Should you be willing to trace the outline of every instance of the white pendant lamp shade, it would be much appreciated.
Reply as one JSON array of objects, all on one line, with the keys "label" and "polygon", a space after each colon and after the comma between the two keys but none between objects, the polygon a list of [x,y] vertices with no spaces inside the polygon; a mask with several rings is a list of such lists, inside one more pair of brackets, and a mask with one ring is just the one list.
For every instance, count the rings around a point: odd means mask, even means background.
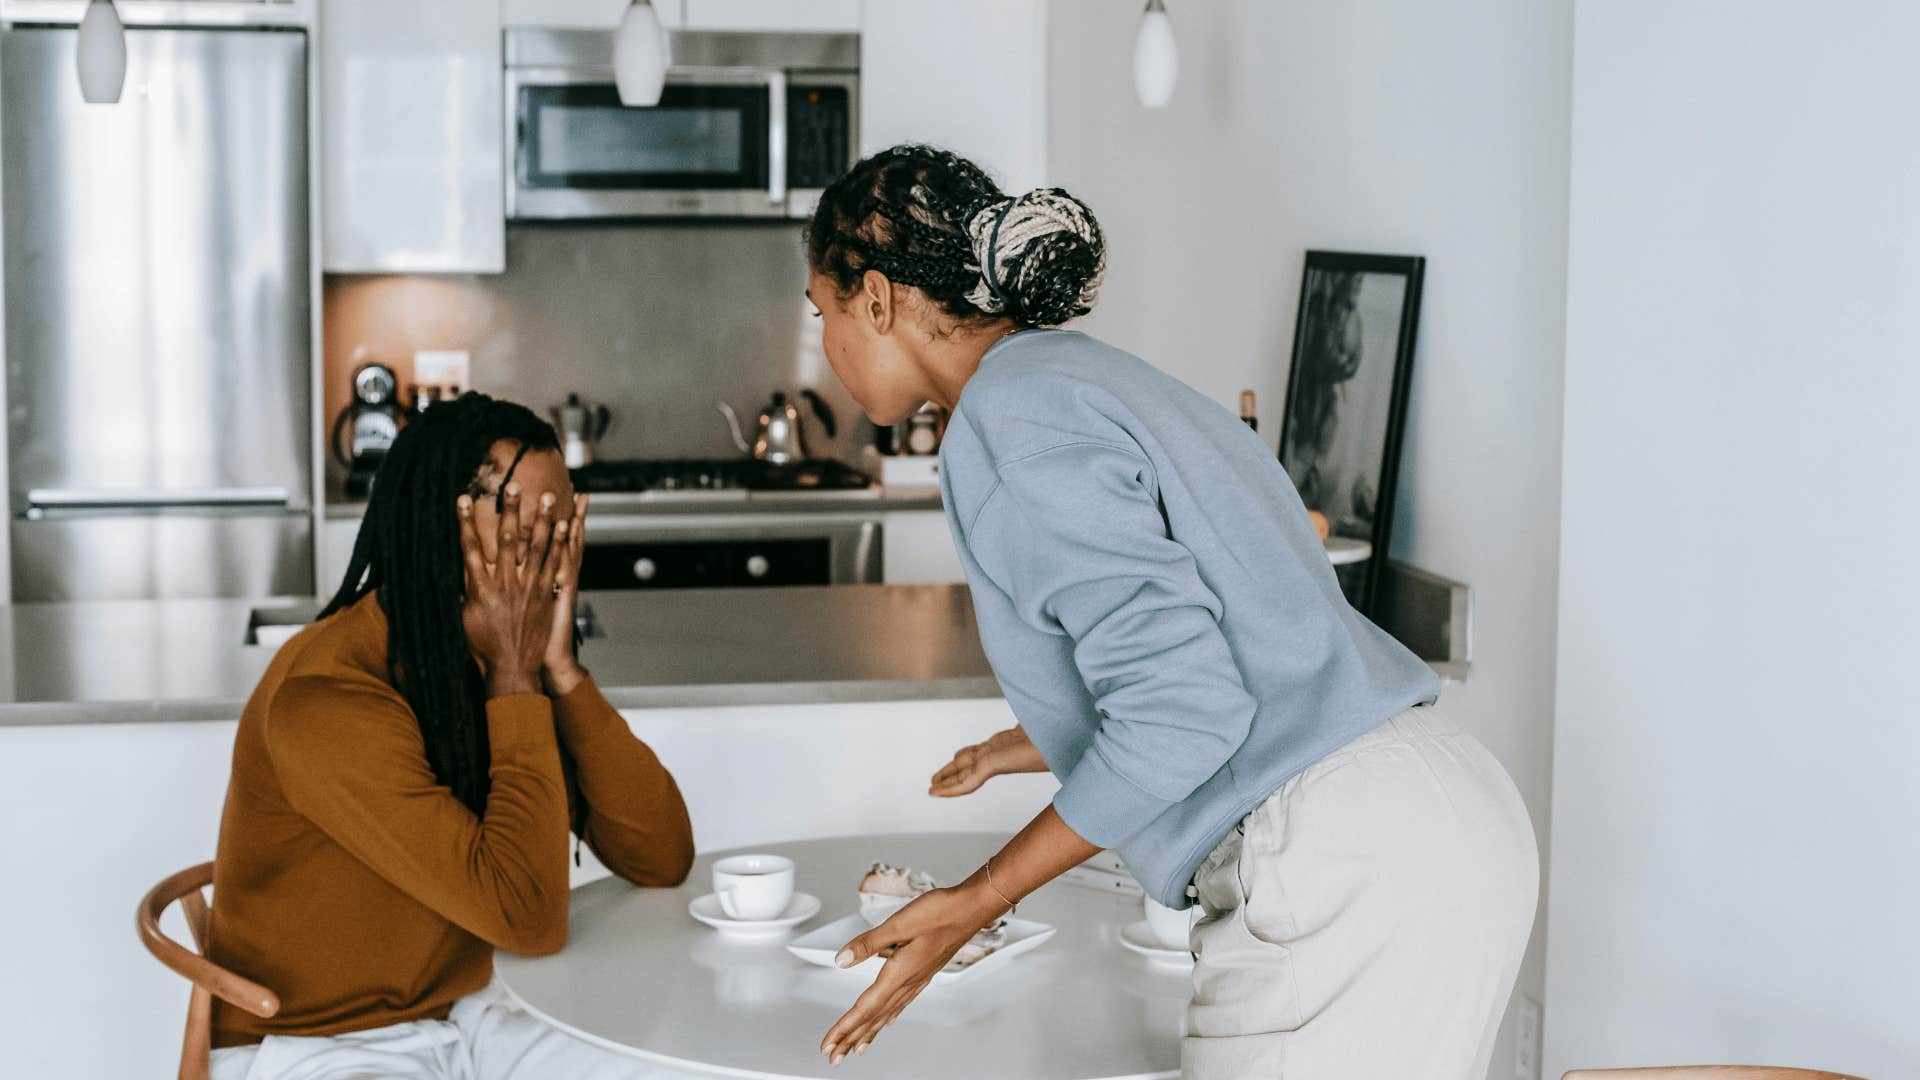
[{"label": "white pendant lamp shade", "polygon": [[1136,95],[1141,105],[1150,108],[1165,108],[1171,100],[1177,82],[1178,70],[1178,57],[1173,27],[1162,0],[1149,0],[1136,37],[1134,52],[1134,79]]},{"label": "white pendant lamp shade", "polygon": [[78,78],[83,100],[89,103],[115,103],[119,101],[124,83],[127,64],[127,49],[124,27],[111,0],[91,0],[79,25],[77,43]]},{"label": "white pendant lamp shade", "polygon": [[659,103],[664,85],[668,60],[666,36],[657,13],[648,0],[639,0],[627,8],[616,35],[614,53],[616,86],[621,103],[627,106],[653,106]]}]

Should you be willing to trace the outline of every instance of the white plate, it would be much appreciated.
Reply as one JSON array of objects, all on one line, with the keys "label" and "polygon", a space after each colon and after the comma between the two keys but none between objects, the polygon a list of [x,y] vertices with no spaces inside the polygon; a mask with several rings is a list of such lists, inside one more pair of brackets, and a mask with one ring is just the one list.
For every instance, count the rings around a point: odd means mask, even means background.
[{"label": "white plate", "polygon": [[1120,943],[1128,950],[1147,957],[1156,963],[1186,967],[1192,967],[1193,957],[1189,950],[1167,948],[1154,936],[1145,920],[1139,920],[1121,930]]},{"label": "white plate", "polygon": [[817,915],[821,909],[821,901],[811,894],[797,891],[793,896],[784,912],[772,920],[737,920],[726,915],[719,902],[717,895],[709,893],[692,900],[688,909],[693,918],[726,934],[742,936],[767,936],[784,932]]},{"label": "white plate", "polygon": [[[1007,943],[992,953],[969,965],[953,962],[933,976],[934,984],[948,983],[1002,966],[1018,955],[1036,948],[1054,935],[1057,928],[1050,925],[1019,919],[1008,919],[1005,929]],[[849,941],[870,929],[866,919],[856,913],[828,923],[788,943],[788,950],[808,963],[836,969],[835,955]],[[872,976],[878,972],[884,961],[876,956],[848,970]]]}]

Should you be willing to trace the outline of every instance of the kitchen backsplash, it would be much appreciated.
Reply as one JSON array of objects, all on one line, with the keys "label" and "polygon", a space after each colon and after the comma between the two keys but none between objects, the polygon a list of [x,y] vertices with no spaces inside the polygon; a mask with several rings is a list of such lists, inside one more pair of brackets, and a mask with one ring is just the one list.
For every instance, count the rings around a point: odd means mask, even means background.
[{"label": "kitchen backsplash", "polygon": [[410,384],[415,350],[462,349],[470,351],[472,388],[525,403],[543,414],[572,392],[610,407],[614,420],[596,452],[600,458],[732,456],[738,453],[713,402],[725,398],[749,425],[774,390],[812,386],[832,404],[842,427],[833,441],[811,422],[807,431],[813,453],[852,460],[872,430],[828,368],[819,345],[819,324],[804,297],[806,270],[797,226],[790,224],[649,224],[626,226],[528,226],[509,229],[506,271],[500,275],[386,276],[332,275],[324,283],[325,412],[329,425],[348,400],[351,374],[359,360],[379,360],[395,368],[403,387]]}]

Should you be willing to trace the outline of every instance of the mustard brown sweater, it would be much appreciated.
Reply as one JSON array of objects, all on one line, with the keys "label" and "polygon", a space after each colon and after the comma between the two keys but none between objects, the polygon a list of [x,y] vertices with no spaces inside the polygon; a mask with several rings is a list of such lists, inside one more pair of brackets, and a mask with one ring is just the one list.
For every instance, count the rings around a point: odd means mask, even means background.
[{"label": "mustard brown sweater", "polygon": [[638,885],[678,885],[690,868],[694,848],[686,807],[671,775],[588,679],[564,697],[525,694],[490,699],[486,706],[492,782],[483,815],[477,817],[432,775],[415,715],[387,675],[387,623],[372,594],[301,631],[280,650],[242,711],[216,856],[209,954],[212,960],[277,992],[283,1002],[280,1014],[264,1021],[215,999],[214,1046],[251,1044],[270,1034],[327,1035],[446,1015],[453,1002],[490,982],[494,948],[535,955],[555,951],[566,942],[569,889],[567,849],[571,821],[605,866]]}]

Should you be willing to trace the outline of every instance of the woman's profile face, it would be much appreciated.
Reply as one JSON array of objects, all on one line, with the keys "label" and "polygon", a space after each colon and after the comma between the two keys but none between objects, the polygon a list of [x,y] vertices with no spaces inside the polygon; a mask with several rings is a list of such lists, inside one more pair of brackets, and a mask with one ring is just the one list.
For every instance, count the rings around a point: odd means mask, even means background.
[{"label": "woman's profile face", "polygon": [[[807,293],[821,321],[823,351],[833,372],[876,425],[885,426],[896,424],[920,409],[927,399],[924,382],[918,369],[899,347],[897,334],[880,332],[868,309],[874,300],[861,289],[843,297],[829,277],[816,273],[811,275]],[[905,329],[905,312],[895,309],[894,329]]]},{"label": "woman's profile face", "polygon": [[520,444],[511,440],[500,440],[493,445],[476,478],[477,487],[484,493],[474,498],[474,522],[486,557],[490,562],[497,558],[500,519],[496,500],[506,482],[519,485],[520,530],[523,536],[529,534],[538,513],[542,495],[553,494],[552,522],[570,519],[574,511],[574,490],[561,454],[555,450],[531,450],[519,456]]}]

